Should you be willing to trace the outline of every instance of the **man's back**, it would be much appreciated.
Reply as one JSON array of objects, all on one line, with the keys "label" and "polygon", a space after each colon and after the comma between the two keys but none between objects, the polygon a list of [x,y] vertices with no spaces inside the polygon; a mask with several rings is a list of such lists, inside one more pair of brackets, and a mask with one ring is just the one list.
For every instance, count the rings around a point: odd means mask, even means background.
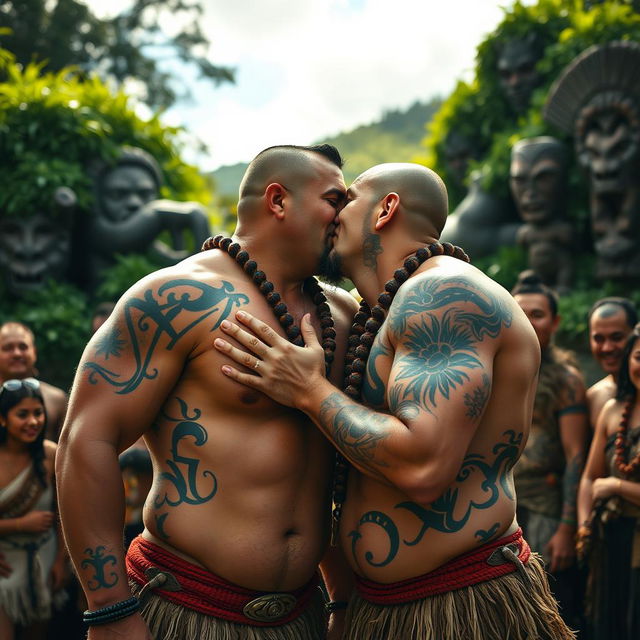
[{"label": "man's back", "polygon": [[[435,417],[439,424],[438,464],[424,471],[425,500],[412,500],[398,489],[351,469],[341,529],[342,544],[353,569],[375,582],[394,582],[432,571],[450,559],[515,530],[515,495],[511,471],[525,444],[529,428],[539,361],[539,346],[531,325],[508,293],[476,269],[450,257],[431,259],[420,272],[402,286],[371,349],[363,393],[364,402],[380,410],[390,410],[409,424],[423,410]],[[449,465],[456,465],[455,483],[440,487],[436,476],[446,475]],[[455,430],[465,422],[460,440],[469,444],[456,445]]]}]

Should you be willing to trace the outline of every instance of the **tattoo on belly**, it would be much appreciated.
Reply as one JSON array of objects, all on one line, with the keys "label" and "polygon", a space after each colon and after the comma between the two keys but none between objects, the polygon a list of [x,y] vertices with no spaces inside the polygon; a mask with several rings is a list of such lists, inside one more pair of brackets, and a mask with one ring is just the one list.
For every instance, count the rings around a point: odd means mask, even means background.
[{"label": "tattoo on belly", "polygon": [[[230,313],[233,307],[249,303],[248,295],[236,293],[231,283],[224,280],[218,288],[195,280],[177,279],[167,282],[159,287],[156,294],[149,288],[142,298],[131,298],[125,303],[124,316],[128,333],[127,339],[122,339],[119,328],[105,337],[97,345],[95,356],[101,356],[106,360],[111,356],[118,358],[125,347],[135,359],[135,371],[129,378],[120,380],[121,374],[93,361],[86,362],[83,368],[89,371],[88,381],[92,384],[98,384],[98,376],[117,389],[117,394],[127,394],[135,390],[146,379],[154,379],[158,374],[158,370],[149,366],[161,338],[170,338],[164,349],[171,351],[176,343],[195,326],[217,313],[211,332],[215,330]],[[191,313],[194,317],[179,331],[174,324],[175,319],[180,315],[180,325],[185,324],[185,315]],[[174,289],[180,289],[178,295]]]},{"label": "tattoo on belly", "polygon": [[[465,508],[459,498],[460,487],[450,487],[437,499],[426,508],[414,502],[407,501],[396,504],[393,508],[407,510],[416,517],[421,526],[416,536],[411,540],[401,539],[404,546],[414,546],[421,542],[424,536],[430,529],[443,533],[457,533],[464,528],[474,510],[483,510],[495,506],[502,492],[510,501],[515,499],[510,474],[520,452],[523,434],[509,429],[503,434],[505,441],[496,443],[492,451],[495,457],[490,465],[482,454],[468,454],[464,459],[456,479],[457,486],[466,481],[477,471],[483,476],[478,485],[482,492],[482,500],[468,500]],[[364,552],[364,559],[368,565],[375,567],[387,566],[394,560],[400,548],[400,537],[398,527],[390,516],[380,511],[369,511],[362,516],[356,528],[347,535],[351,538],[351,551],[355,562],[359,565],[358,543],[363,536],[360,530],[362,526],[371,524],[382,528],[388,537],[389,543],[389,551],[384,559],[375,561],[372,552],[368,550]],[[494,523],[489,530],[480,529],[473,534],[480,543],[488,541],[496,533],[500,523]],[[463,507],[465,511],[457,518],[455,514],[460,512]]]},{"label": "tattoo on belly", "polygon": [[[105,555],[104,553],[106,548],[103,546],[99,546],[94,549],[88,547],[84,552],[87,557],[81,563],[81,567],[84,569],[90,568],[94,571],[94,575],[87,581],[87,585],[90,590],[94,591],[100,588],[109,588],[115,586],[118,582],[118,576],[114,571],[107,577],[105,574],[106,565],[110,565],[115,566],[117,561],[115,555]],[[112,579],[110,582],[108,578]]]},{"label": "tattoo on belly", "polygon": [[[154,501],[154,508],[159,509],[166,505],[170,507],[175,507],[183,504],[196,505],[204,504],[213,498],[217,491],[218,485],[217,479],[213,472],[209,470],[200,471],[201,460],[196,457],[191,457],[180,454],[180,444],[186,439],[192,439],[195,446],[200,447],[206,443],[208,438],[207,431],[197,421],[201,415],[201,409],[195,408],[190,416],[187,403],[178,397],[175,398],[180,407],[181,417],[175,418],[163,412],[164,419],[177,423],[172,432],[171,458],[164,461],[171,471],[163,471],[159,477],[174,487],[176,498],[170,497],[167,491],[162,498],[156,497]],[[167,513],[155,515],[162,537],[169,538],[164,529]],[[207,479],[208,491],[203,494],[201,484],[201,479]]]}]

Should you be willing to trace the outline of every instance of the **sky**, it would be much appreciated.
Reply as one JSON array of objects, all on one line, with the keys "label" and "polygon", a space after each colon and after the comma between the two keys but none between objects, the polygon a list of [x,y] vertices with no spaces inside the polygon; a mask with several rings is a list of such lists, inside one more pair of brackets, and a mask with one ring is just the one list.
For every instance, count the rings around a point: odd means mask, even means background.
[{"label": "sky", "polygon": [[[202,27],[211,43],[209,55],[213,63],[236,68],[236,83],[214,88],[186,69],[180,71],[182,80],[192,93],[192,102],[178,104],[163,115],[164,123],[184,126],[191,135],[208,145],[206,154],[196,154],[195,145],[188,145],[184,156],[206,171],[225,165],[249,160],[263,148],[276,144],[308,144],[377,120],[386,110],[407,108],[417,100],[426,101],[435,96],[447,96],[459,79],[471,79],[476,47],[499,23],[503,14],[501,6],[511,6],[511,0],[373,0],[201,0],[205,10]],[[127,0],[90,0],[97,14],[116,10],[128,4]]]}]

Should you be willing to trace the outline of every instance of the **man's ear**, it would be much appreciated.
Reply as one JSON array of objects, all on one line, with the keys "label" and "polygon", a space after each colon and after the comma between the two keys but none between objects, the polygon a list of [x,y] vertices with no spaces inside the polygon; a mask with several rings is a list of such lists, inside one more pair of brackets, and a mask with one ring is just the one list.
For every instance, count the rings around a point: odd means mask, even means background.
[{"label": "man's ear", "polygon": [[379,230],[392,220],[399,208],[400,198],[398,194],[394,192],[391,192],[384,197],[381,202],[381,206],[382,208],[376,219],[375,230]]},{"label": "man's ear", "polygon": [[270,183],[265,190],[264,196],[269,211],[279,218],[282,219],[284,215],[284,201],[286,193],[286,189],[279,183]]}]

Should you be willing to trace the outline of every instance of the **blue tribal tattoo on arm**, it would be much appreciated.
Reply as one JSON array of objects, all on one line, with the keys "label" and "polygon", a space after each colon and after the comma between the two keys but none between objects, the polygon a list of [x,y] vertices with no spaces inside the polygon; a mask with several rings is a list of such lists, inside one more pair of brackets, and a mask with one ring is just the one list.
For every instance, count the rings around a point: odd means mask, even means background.
[{"label": "blue tribal tattoo on arm", "polygon": [[[158,370],[149,366],[161,338],[169,338],[165,350],[172,350],[178,341],[194,327],[214,315],[215,320],[210,330],[215,330],[234,308],[250,302],[246,294],[236,293],[231,283],[223,281],[218,288],[199,281],[187,279],[175,279],[162,284],[155,295],[152,289],[146,290],[142,298],[131,298],[125,303],[124,317],[128,335],[122,339],[118,328],[98,342],[95,357],[103,357],[106,361],[111,356],[118,358],[125,345],[129,347],[135,359],[135,370],[129,378],[120,380],[121,374],[111,370],[95,361],[86,362],[83,368],[89,371],[88,379],[91,384],[98,384],[99,377],[117,389],[116,394],[130,394],[146,379],[154,379],[158,374]],[[176,328],[178,316],[181,329]],[[185,324],[187,316],[190,321]]]},{"label": "blue tribal tattoo on arm", "polygon": [[93,573],[92,577],[88,579],[87,584],[88,588],[92,591],[102,588],[110,588],[114,586],[118,583],[118,577],[116,573],[107,571],[107,565],[114,567],[117,563],[115,556],[110,554],[105,555],[105,546],[99,546],[94,549],[90,548],[86,548],[84,553],[86,557],[81,563],[81,569],[91,569]]}]

